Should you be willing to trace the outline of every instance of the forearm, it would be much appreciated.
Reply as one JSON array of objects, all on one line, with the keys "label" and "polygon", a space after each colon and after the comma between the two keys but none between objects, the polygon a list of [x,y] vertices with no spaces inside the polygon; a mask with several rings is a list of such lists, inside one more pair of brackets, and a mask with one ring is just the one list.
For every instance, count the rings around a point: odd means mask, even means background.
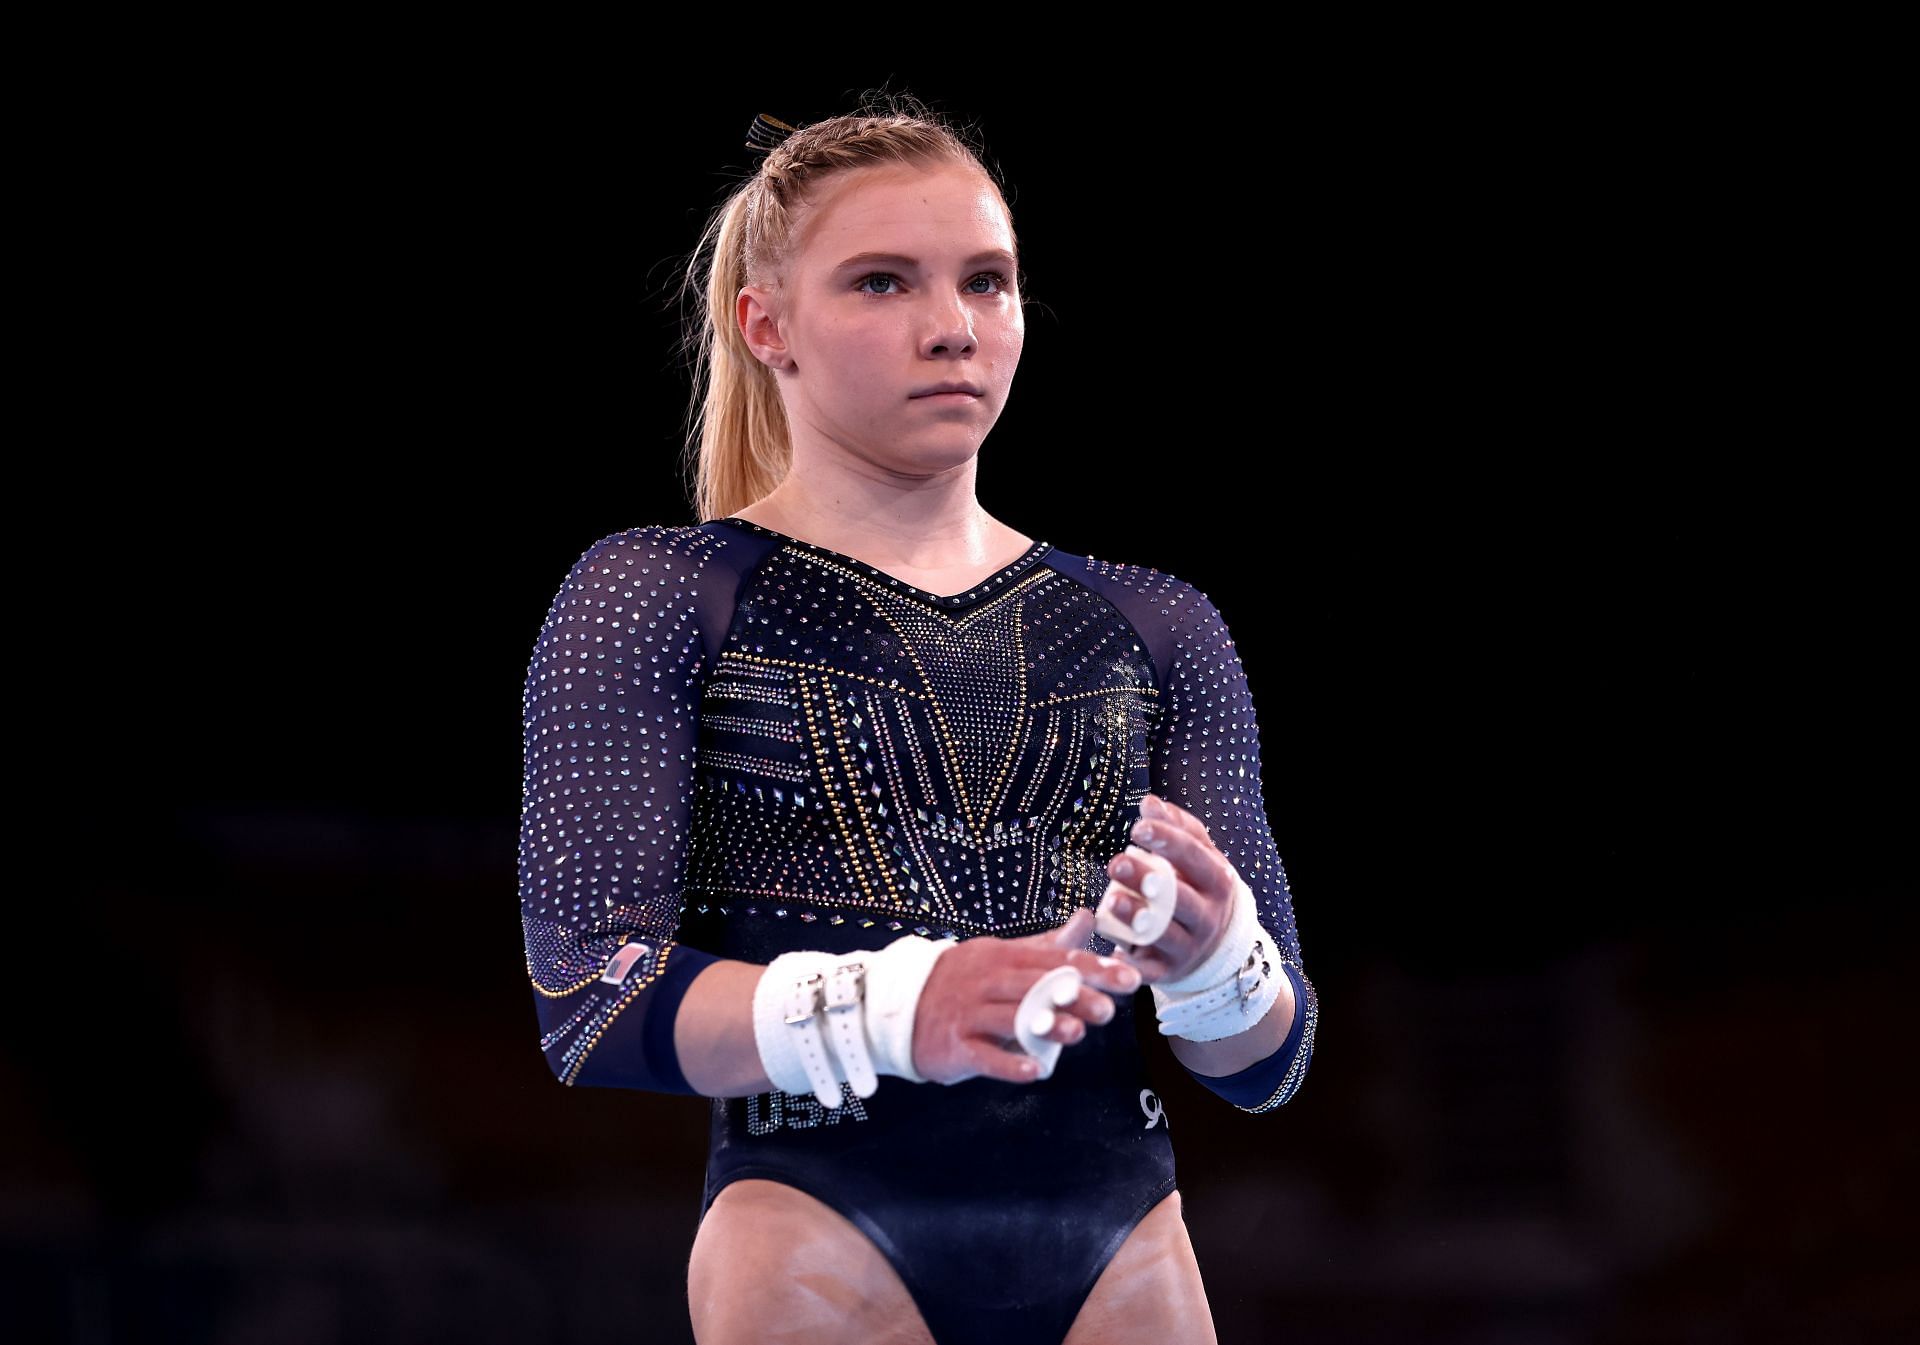
[{"label": "forearm", "polygon": [[1216,1077],[1236,1073],[1270,1057],[1283,1045],[1291,1029],[1296,1009],[1296,998],[1290,981],[1283,975],[1276,977],[1278,993],[1273,1007],[1251,1028],[1244,1032],[1215,1041],[1199,1042],[1176,1036],[1167,1037],[1176,1059],[1196,1074]]},{"label": "forearm", "polygon": [[702,1095],[724,1099],[775,1090],[765,1071],[755,1035],[753,1005],[755,990],[766,966],[725,958],[708,967],[689,985],[674,1021],[674,1044],[681,1068],[691,1086]]}]

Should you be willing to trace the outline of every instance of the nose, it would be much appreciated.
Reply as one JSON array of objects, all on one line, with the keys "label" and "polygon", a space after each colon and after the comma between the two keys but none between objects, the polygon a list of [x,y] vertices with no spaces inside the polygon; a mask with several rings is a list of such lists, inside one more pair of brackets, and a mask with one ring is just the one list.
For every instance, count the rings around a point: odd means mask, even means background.
[{"label": "nose", "polygon": [[938,306],[929,318],[929,326],[922,340],[922,356],[938,358],[974,354],[976,342],[971,323],[971,315],[964,305],[953,299]]}]

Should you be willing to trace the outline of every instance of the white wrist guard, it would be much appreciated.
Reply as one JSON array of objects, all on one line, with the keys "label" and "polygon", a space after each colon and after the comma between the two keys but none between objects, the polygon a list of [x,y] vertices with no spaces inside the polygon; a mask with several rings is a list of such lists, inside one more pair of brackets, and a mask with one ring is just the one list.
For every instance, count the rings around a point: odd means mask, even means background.
[{"label": "white wrist guard", "polygon": [[753,1001],[755,1038],[764,1070],[774,1086],[789,1093],[813,1092],[823,1106],[837,1109],[843,1102],[841,1083],[851,1083],[858,1097],[872,1096],[881,1074],[925,1082],[913,1067],[911,1050],[918,999],[936,960],[957,943],[955,939],[934,940],[907,934],[877,951],[859,951],[843,955],[812,951],[789,952],[776,957],[757,982]]},{"label": "white wrist guard", "polygon": [[1152,984],[1160,1033],[1199,1042],[1219,1040],[1248,1030],[1260,1021],[1279,999],[1279,985],[1273,969],[1279,960],[1277,946],[1259,921],[1253,893],[1236,872],[1233,879],[1232,905],[1226,927],[1213,952],[1192,973],[1178,980]]}]

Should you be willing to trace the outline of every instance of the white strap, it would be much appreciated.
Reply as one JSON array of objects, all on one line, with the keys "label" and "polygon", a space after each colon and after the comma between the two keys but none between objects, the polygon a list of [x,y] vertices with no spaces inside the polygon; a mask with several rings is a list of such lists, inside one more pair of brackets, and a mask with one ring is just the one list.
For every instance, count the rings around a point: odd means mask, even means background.
[{"label": "white strap", "polygon": [[1196,1041],[1213,1041],[1236,1035],[1255,1026],[1278,1001],[1279,987],[1274,968],[1279,959],[1275,943],[1259,921],[1256,902],[1249,886],[1234,872],[1229,920],[1213,950],[1194,971],[1176,981],[1155,983],[1152,987],[1161,1034]]},{"label": "white strap", "polygon": [[919,999],[936,961],[958,944],[954,937],[936,940],[909,934],[888,944],[879,954],[868,955],[865,989],[865,1017],[866,1037],[876,1075],[893,1075],[917,1083],[928,1082],[913,1066],[912,1045]]},{"label": "white strap", "polygon": [[840,1107],[842,1077],[820,1029],[820,1014],[824,1010],[829,954],[799,953],[778,956],[759,977],[753,1005],[753,1032],[768,1079],[788,1094],[815,1094],[823,1107]]},{"label": "white strap", "polygon": [[863,1018],[863,994],[866,969],[864,962],[856,959],[838,964],[826,983],[825,1012],[830,1028],[830,1039],[836,1055],[856,1094],[862,1098],[871,1096],[877,1087],[877,1078],[868,1048],[866,1027]]},{"label": "white strap", "polygon": [[957,944],[954,939],[934,940],[907,934],[879,950],[838,955],[809,949],[781,954],[768,965],[756,985],[753,1008],[755,1037],[764,1070],[775,1087],[790,1093],[812,1092],[824,1107],[836,1108],[844,1102],[842,1085],[850,1083],[858,1097],[870,1097],[877,1089],[879,1076],[892,1075],[926,1083],[912,1065],[912,1039],[919,997],[937,959]]}]

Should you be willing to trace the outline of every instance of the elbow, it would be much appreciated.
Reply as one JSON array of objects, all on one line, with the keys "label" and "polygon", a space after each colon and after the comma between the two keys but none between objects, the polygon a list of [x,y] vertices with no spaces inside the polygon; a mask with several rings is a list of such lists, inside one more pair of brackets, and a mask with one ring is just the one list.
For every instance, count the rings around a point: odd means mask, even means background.
[{"label": "elbow", "polygon": [[1304,1082],[1309,1068],[1312,1052],[1312,1041],[1304,1038],[1298,1049],[1294,1052],[1284,1073],[1270,1095],[1259,1101],[1251,1103],[1235,1102],[1237,1109],[1255,1114],[1276,1110],[1294,1099]]},{"label": "elbow", "polygon": [[[576,1052],[568,1050],[564,1043],[542,1043],[541,1054],[549,1072],[560,1085],[571,1087],[582,1082],[581,1075],[584,1062]],[[586,1080],[588,1086],[592,1086],[592,1080]]]},{"label": "elbow", "polygon": [[1286,1038],[1272,1055],[1234,1074],[1216,1077],[1199,1074],[1190,1067],[1188,1073],[1209,1090],[1243,1111],[1256,1114],[1276,1110],[1295,1098],[1309,1069],[1317,1033],[1318,1011],[1317,993],[1311,983],[1292,963],[1282,963],[1295,992],[1295,1013]]},{"label": "elbow", "polygon": [[1255,1103],[1235,1102],[1242,1110],[1257,1113],[1275,1110],[1293,1100],[1304,1083],[1312,1058],[1317,1034],[1318,1012],[1317,994],[1311,982],[1289,964],[1285,966],[1289,976],[1296,984],[1296,1017],[1285,1046],[1276,1055],[1276,1059],[1285,1061],[1284,1069],[1273,1083],[1271,1094]]},{"label": "elbow", "polygon": [[1233,1076],[1234,1087],[1230,1089],[1214,1087],[1214,1081],[1201,1077],[1200,1081],[1243,1112],[1258,1114],[1276,1110],[1290,1102],[1296,1097],[1307,1076],[1313,1051],[1313,1032],[1311,1023],[1307,1023],[1297,1044],[1293,1048],[1277,1051],[1273,1057],[1239,1076]]},{"label": "elbow", "polygon": [[673,1028],[679,999],[694,967],[690,966],[670,984],[671,995],[656,995],[657,983],[618,1011],[591,1024],[591,1031],[570,1033],[544,1050],[550,1071],[562,1085],[621,1089],[679,1096],[702,1096],[686,1079],[673,1046]]},{"label": "elbow", "polygon": [[585,1022],[586,1012],[580,1006],[547,999],[541,1006],[539,1049],[548,1071],[558,1083],[569,1087],[580,1086],[593,1087],[616,1086],[619,1081],[606,1077],[609,1052],[603,1051],[606,1022]]},{"label": "elbow", "polygon": [[670,967],[648,984],[619,998],[601,999],[605,987],[597,981],[582,989],[587,999],[541,999],[542,1050],[551,1072],[562,1085],[622,1089],[685,1096],[703,1096],[688,1082],[680,1066],[674,1043],[674,1026],[681,1000],[692,980],[718,957],[681,945]]},{"label": "elbow", "polygon": [[[559,1084],[572,1088],[580,1083],[581,1061],[570,1057],[568,1051],[552,1046],[542,1048],[542,1056],[550,1073]],[[592,1086],[590,1079],[587,1086]]]}]

